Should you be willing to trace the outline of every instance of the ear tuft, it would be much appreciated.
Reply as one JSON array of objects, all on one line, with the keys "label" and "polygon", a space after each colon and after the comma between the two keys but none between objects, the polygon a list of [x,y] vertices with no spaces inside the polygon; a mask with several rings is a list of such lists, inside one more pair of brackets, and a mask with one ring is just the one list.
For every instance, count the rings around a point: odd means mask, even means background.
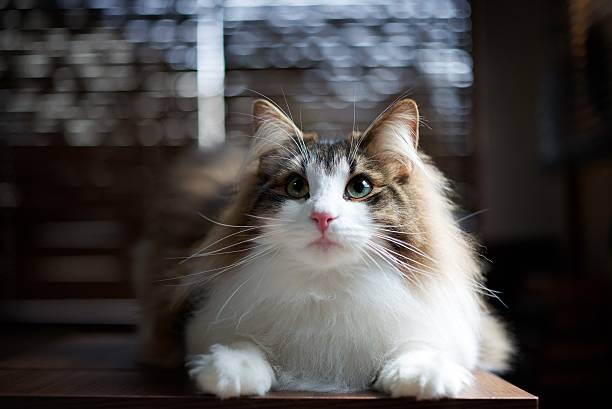
[{"label": "ear tuft", "polygon": [[252,109],[254,131],[257,132],[262,126],[267,124],[276,126],[281,129],[293,132],[294,134],[297,130],[297,126],[273,103],[264,99],[258,99],[253,102]]}]

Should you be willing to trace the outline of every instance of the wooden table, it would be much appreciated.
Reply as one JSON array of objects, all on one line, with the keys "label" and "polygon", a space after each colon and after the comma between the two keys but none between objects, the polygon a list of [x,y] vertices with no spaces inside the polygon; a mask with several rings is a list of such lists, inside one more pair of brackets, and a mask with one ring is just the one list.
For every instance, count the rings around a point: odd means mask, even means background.
[{"label": "wooden table", "polygon": [[51,407],[100,408],[140,407],[145,408],[266,408],[292,407],[307,408],[314,407],[395,408],[537,408],[539,399],[491,374],[482,372],[476,374],[477,383],[458,398],[435,401],[417,401],[412,398],[395,399],[373,392],[353,394],[325,394],[274,392],[264,397],[221,400],[212,396],[197,394],[183,371],[154,370],[140,367],[135,363],[136,341],[134,331],[126,328],[22,327],[8,328],[0,338],[0,408],[47,408]]}]

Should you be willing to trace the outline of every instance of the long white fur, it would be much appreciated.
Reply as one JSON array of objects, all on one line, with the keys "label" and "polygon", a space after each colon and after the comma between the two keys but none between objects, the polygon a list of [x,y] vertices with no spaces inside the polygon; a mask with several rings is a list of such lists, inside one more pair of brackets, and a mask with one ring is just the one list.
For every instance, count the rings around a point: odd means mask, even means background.
[{"label": "long white fur", "polygon": [[[186,348],[192,358],[191,373],[203,391],[226,397],[265,393],[273,384],[280,389],[331,391],[356,390],[374,386],[395,396],[415,395],[419,398],[433,398],[457,395],[472,380],[470,372],[478,365],[481,311],[468,274],[461,271],[474,268],[470,254],[454,224],[441,182],[429,179],[423,186],[430,208],[428,224],[435,243],[436,273],[430,277],[422,277],[421,288],[412,285],[376,253],[366,251],[366,240],[377,242],[366,204],[344,200],[342,194],[348,179],[348,163],[338,163],[332,175],[312,163],[306,168],[312,199],[305,201],[287,201],[276,217],[280,220],[292,220],[280,226],[276,220],[264,229],[269,234],[258,242],[269,247],[267,255],[225,273],[222,278],[213,282],[205,305],[193,315],[186,328]],[[313,209],[329,212],[338,217],[330,224],[329,238],[346,246],[324,252],[307,244],[320,235],[309,215]],[[419,160],[414,147],[401,143],[401,149],[420,164],[414,173],[421,178],[435,171]],[[267,360],[275,372],[270,373],[262,359]],[[257,378],[257,387],[248,380]]]}]

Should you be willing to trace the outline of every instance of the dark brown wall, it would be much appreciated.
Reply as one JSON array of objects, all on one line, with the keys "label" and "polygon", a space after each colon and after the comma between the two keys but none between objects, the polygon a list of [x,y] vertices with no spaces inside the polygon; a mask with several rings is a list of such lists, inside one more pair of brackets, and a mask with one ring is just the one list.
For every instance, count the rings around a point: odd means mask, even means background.
[{"label": "dark brown wall", "polygon": [[565,207],[562,175],[558,172],[546,171],[538,156],[538,102],[543,64],[543,52],[546,48],[546,2],[521,0],[510,2],[492,2],[478,1],[474,3],[475,83],[475,104],[476,110],[475,127],[479,142],[481,198],[481,207],[489,209],[482,217],[482,235],[488,241],[498,241],[530,236],[561,236],[565,234],[564,217]]}]

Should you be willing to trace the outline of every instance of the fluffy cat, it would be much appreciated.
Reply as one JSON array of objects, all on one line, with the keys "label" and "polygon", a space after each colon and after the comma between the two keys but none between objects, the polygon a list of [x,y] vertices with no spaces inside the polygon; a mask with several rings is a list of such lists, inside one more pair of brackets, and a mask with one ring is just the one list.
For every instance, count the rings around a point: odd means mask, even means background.
[{"label": "fluffy cat", "polygon": [[[406,99],[393,104],[363,133],[352,132],[343,142],[320,142],[316,134],[303,132],[273,104],[262,99],[254,102],[255,134],[240,171],[226,170],[228,180],[238,174],[236,192],[217,222],[204,215],[214,226],[192,250],[190,256],[159,273],[149,273],[149,285],[142,292],[149,308],[144,333],[148,359],[163,361],[181,349],[167,340],[177,315],[184,314],[184,347],[190,375],[201,390],[223,398],[264,394],[271,389],[326,391],[347,391],[374,388],[395,396],[415,396],[420,399],[455,396],[473,381],[473,369],[506,370],[512,347],[503,325],[489,312],[483,300],[483,278],[469,237],[461,231],[454,219],[446,180],[418,146],[419,111],[413,100]],[[171,301],[182,307],[171,309]]]}]

